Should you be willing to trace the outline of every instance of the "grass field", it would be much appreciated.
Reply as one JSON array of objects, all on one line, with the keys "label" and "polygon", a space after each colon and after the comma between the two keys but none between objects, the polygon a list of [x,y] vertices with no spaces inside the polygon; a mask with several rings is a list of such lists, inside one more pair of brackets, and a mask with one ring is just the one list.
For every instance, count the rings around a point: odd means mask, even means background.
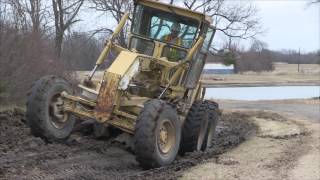
[{"label": "grass field", "polygon": [[251,86],[257,86],[290,85],[320,85],[320,65],[314,64],[301,64],[299,68],[299,73],[297,64],[290,64],[276,63],[274,71],[262,72],[246,72],[238,74],[221,74],[203,75],[201,80],[205,85],[210,86],[244,86],[242,85]]}]

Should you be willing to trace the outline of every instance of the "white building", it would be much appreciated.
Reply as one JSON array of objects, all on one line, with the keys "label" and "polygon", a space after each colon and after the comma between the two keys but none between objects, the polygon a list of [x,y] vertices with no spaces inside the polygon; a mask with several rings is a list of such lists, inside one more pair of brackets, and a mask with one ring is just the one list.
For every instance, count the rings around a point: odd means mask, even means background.
[{"label": "white building", "polygon": [[233,74],[234,72],[234,65],[231,65],[227,66],[223,64],[219,63],[209,63],[205,64],[205,66],[203,70],[203,74]]}]

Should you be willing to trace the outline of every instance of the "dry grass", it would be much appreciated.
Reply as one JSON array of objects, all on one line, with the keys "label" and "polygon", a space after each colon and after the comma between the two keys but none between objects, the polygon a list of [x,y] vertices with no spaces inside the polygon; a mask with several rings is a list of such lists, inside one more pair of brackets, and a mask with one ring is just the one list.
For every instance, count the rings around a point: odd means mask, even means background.
[{"label": "dry grass", "polygon": [[247,72],[239,74],[223,74],[207,75],[203,75],[201,80],[204,84],[209,85],[231,85],[236,84],[265,85],[320,85],[320,65],[314,64],[304,64],[300,65],[300,72],[297,72],[297,64],[282,64],[276,65],[275,71],[265,72]]}]

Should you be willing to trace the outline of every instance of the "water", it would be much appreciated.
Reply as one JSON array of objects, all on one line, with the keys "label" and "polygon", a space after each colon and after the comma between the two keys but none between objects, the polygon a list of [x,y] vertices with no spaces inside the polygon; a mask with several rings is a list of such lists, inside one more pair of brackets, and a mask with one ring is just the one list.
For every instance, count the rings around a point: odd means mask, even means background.
[{"label": "water", "polygon": [[208,99],[212,98],[215,99],[222,99],[245,100],[265,100],[288,99],[296,99],[305,98],[320,97],[320,86],[278,86],[276,87],[235,87],[219,88],[221,87],[213,88],[207,88],[205,98]]},{"label": "water", "polygon": [[234,74],[234,70],[232,69],[204,69],[202,73],[205,74]]}]

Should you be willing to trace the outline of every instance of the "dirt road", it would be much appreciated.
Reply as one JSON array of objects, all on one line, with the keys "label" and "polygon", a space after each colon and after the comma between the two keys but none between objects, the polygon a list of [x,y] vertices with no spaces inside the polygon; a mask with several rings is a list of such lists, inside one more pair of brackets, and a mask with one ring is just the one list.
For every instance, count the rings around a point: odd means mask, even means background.
[{"label": "dirt road", "polygon": [[[238,112],[247,113],[251,115],[250,121],[260,127],[256,135],[242,144],[238,147],[221,155],[214,161],[207,160],[208,162],[192,168],[181,179],[221,179],[225,180],[238,179],[252,180],[259,179],[272,179],[276,180],[280,179],[297,180],[320,180],[320,120],[319,100],[289,100],[287,101],[257,101],[253,102],[241,101],[219,101],[220,104],[223,108]],[[253,114],[262,111],[268,113],[261,116],[254,116]],[[270,110],[281,113],[281,116],[270,112]],[[261,111],[252,111],[252,109],[257,109]],[[247,112],[249,108],[252,112]]]}]

